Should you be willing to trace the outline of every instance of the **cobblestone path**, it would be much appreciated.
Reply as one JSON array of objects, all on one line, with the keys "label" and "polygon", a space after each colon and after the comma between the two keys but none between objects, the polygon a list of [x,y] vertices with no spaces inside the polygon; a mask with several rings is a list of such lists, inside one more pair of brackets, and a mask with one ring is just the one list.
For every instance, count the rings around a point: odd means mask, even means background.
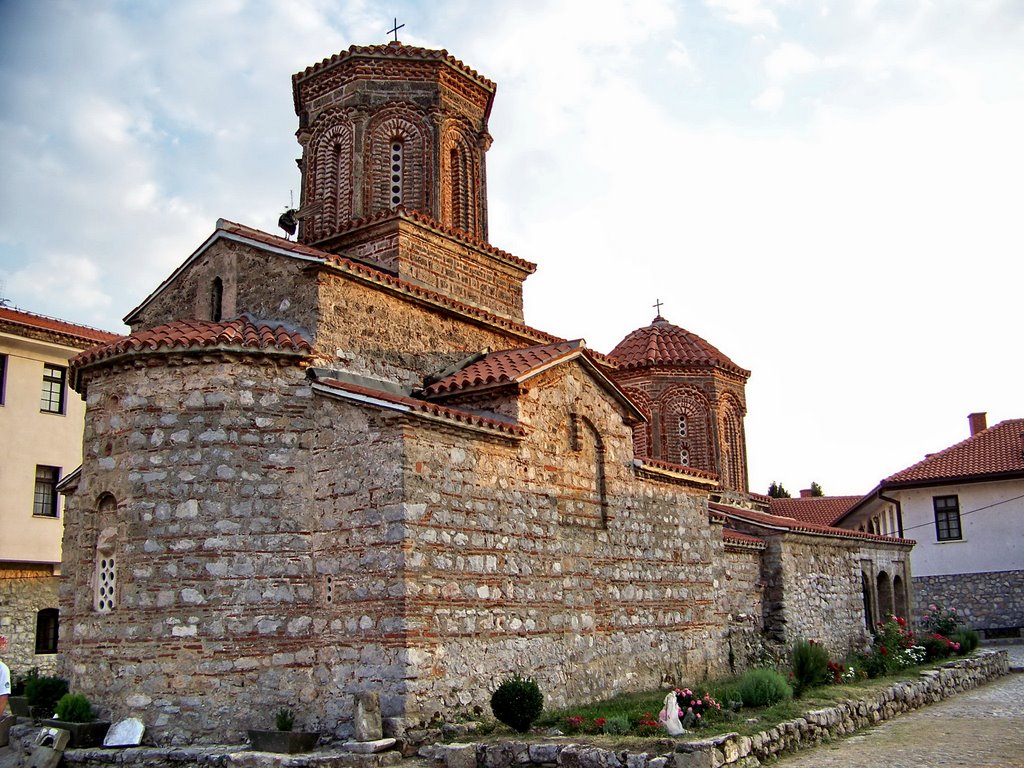
[{"label": "cobblestone path", "polygon": [[[930,768],[936,766],[955,766],[963,768],[1024,768],[1024,673],[1018,672],[970,692],[901,716],[842,740],[785,757],[774,764],[782,768]],[[1024,646],[1012,646],[1011,667],[1024,665]]]}]

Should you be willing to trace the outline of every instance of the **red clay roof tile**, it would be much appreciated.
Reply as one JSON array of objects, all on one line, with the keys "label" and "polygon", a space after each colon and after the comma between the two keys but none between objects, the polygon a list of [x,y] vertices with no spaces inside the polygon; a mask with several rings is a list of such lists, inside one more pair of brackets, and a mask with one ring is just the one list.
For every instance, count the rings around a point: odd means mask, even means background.
[{"label": "red clay roof tile", "polygon": [[665,470],[671,472],[688,475],[697,478],[715,481],[719,481],[719,476],[713,472],[689,466],[664,461],[648,457],[639,457],[635,460],[640,462],[642,466]]},{"label": "red clay roof tile", "polygon": [[607,356],[624,369],[633,369],[660,366],[691,366],[718,367],[749,378],[750,372],[738,366],[719,350],[699,336],[670,323],[658,314],[650,325],[630,332]]},{"label": "red clay roof tile", "polygon": [[823,497],[773,498],[771,502],[769,512],[774,515],[793,518],[797,520],[830,526],[843,515],[863,497],[857,496],[825,496]]},{"label": "red clay roof tile", "polygon": [[765,541],[761,538],[746,534],[727,527],[722,530],[723,536],[723,540],[727,543],[731,543],[750,546],[753,548],[764,549],[766,545]]},{"label": "red clay roof tile", "polygon": [[1024,473],[1024,419],[1014,419],[1001,422],[921,461],[884,479],[879,487],[884,488],[896,485],[929,484],[999,475]]},{"label": "red clay roof tile", "polygon": [[4,322],[44,331],[54,332],[66,336],[83,343],[85,347],[93,344],[110,342],[124,337],[119,334],[108,332],[58,319],[8,307],[0,307],[0,323]]},{"label": "red clay roof tile", "polygon": [[719,503],[711,502],[708,507],[711,511],[756,525],[802,533],[843,538],[851,538],[878,541],[885,541],[903,544],[914,544],[913,540],[867,533],[804,521],[789,517],[775,515]]},{"label": "red clay roof tile", "polygon": [[450,375],[426,387],[422,393],[427,397],[438,397],[517,382],[586,348],[581,339],[520,349],[512,349],[489,353],[481,359]]},{"label": "red clay roof tile", "polygon": [[230,321],[218,322],[198,320],[180,320],[129,335],[109,344],[95,347],[80,354],[71,363],[71,367],[77,370],[104,360],[135,353],[164,352],[204,349],[214,349],[245,351],[271,351],[304,355],[312,350],[311,344],[301,332],[289,330],[282,325],[268,325],[243,316]]},{"label": "red clay roof tile", "polygon": [[520,437],[526,434],[524,429],[519,424],[502,421],[466,411],[404,396],[383,390],[374,389],[327,377],[316,379],[318,385],[340,392],[346,392],[402,406],[416,413],[433,416],[449,421],[454,425],[465,425],[481,428],[512,437]]}]

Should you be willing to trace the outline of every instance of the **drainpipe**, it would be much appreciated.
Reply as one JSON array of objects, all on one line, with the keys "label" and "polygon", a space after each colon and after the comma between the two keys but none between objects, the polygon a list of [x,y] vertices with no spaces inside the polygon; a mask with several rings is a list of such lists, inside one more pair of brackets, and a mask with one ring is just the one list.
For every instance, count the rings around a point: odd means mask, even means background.
[{"label": "drainpipe", "polygon": [[900,538],[904,538],[904,534],[902,513],[902,509],[900,501],[894,498],[888,497],[883,494],[879,490],[878,497],[881,500],[894,504],[896,510],[898,530]]}]

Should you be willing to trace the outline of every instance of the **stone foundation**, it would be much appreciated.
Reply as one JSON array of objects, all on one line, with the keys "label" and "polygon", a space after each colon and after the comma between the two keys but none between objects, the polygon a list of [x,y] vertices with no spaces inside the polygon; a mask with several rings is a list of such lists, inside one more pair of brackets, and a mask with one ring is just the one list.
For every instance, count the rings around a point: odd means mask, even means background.
[{"label": "stone foundation", "polygon": [[940,604],[948,608],[956,608],[963,622],[971,628],[977,630],[1024,628],[1024,570],[918,577],[913,578],[915,614],[921,616],[928,612],[928,605],[935,603]]}]

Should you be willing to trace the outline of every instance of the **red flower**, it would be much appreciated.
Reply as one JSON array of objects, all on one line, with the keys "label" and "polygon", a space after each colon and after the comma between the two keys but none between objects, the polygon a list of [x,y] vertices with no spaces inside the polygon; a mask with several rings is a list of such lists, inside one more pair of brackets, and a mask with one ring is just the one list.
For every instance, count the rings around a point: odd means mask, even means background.
[{"label": "red flower", "polygon": [[881,646],[879,650],[881,655],[887,655],[888,651],[886,647],[885,646]]}]

